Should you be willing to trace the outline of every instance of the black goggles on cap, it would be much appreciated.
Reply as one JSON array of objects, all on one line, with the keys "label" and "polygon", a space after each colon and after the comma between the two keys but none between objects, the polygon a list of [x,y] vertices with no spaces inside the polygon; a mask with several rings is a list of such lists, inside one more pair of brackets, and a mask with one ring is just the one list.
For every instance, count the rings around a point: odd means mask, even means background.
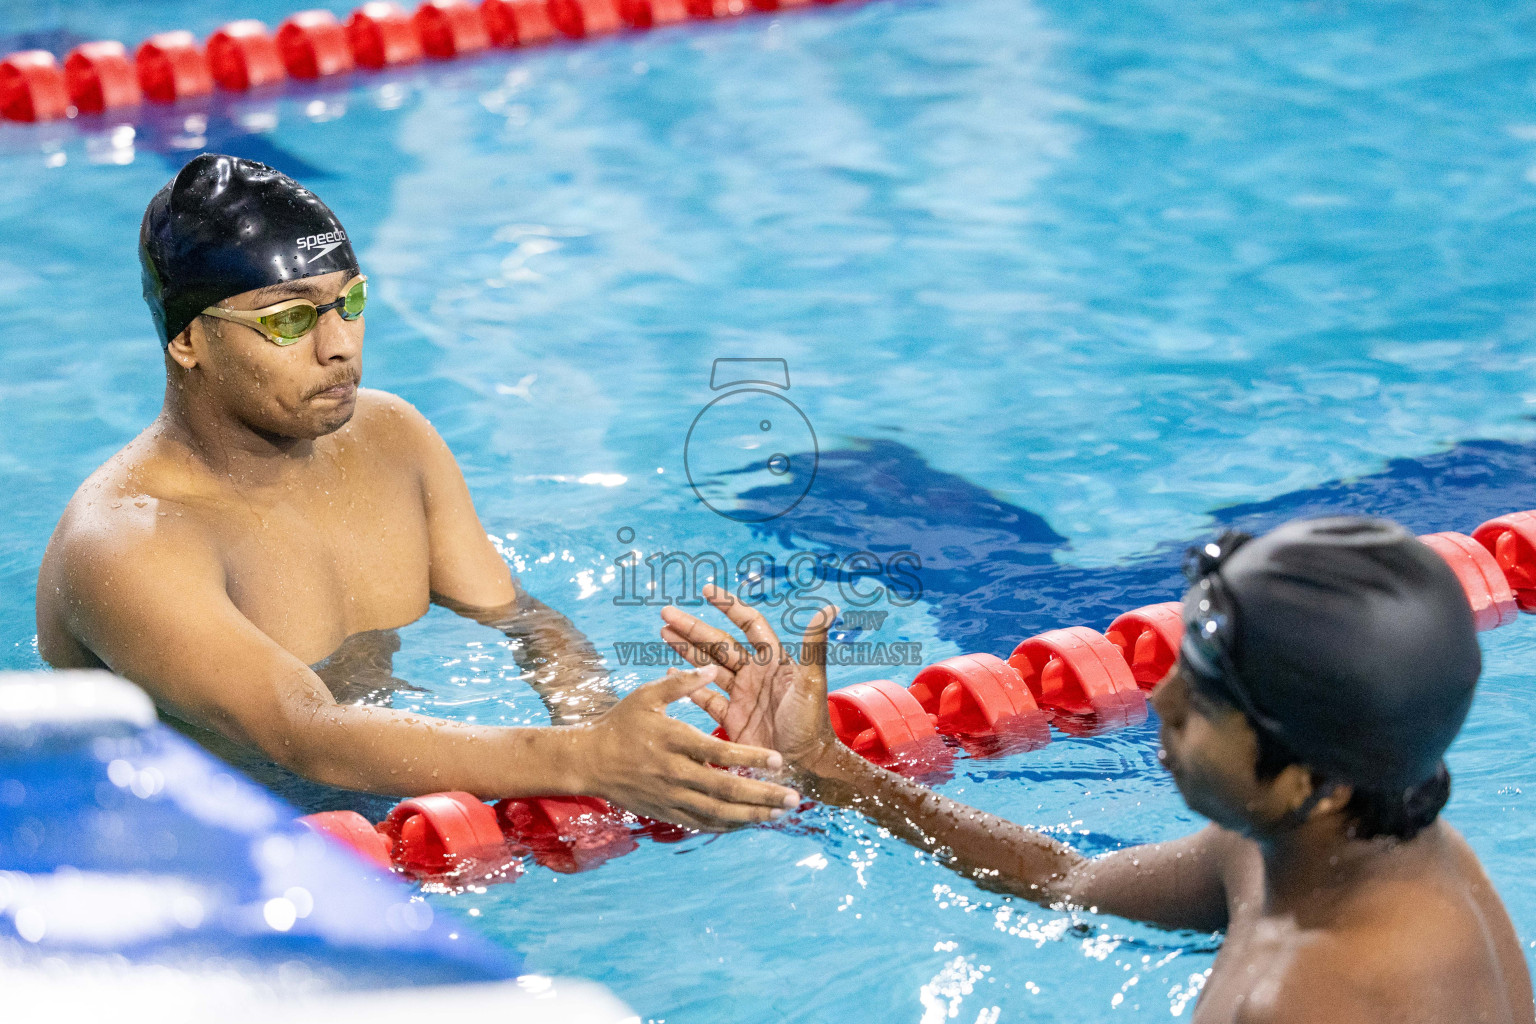
[{"label": "black goggles on cap", "polygon": [[1180,659],[1201,685],[1246,715],[1254,725],[1276,737],[1284,735],[1277,722],[1254,706],[1231,653],[1236,650],[1240,624],[1237,604],[1225,585],[1221,569],[1239,547],[1253,538],[1250,534],[1228,530],[1216,540],[1187,550],[1183,566],[1184,575],[1191,585],[1183,606],[1184,633],[1180,647]]}]

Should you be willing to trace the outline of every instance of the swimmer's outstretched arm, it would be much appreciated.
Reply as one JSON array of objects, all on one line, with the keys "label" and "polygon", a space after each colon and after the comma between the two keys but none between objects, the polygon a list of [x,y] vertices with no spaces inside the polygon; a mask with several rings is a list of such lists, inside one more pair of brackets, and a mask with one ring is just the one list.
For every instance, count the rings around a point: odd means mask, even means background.
[{"label": "swimmer's outstretched arm", "polygon": [[591,641],[567,618],[518,586],[515,601],[495,608],[475,608],[438,594],[431,595],[434,602],[501,632],[514,641],[513,657],[528,674],[527,682],[544,701],[553,724],[573,724],[598,716],[617,702],[607,668]]},{"label": "swimmer's outstretched arm", "polygon": [[768,769],[783,765],[779,754],[715,739],[665,714],[667,705],[706,685],[706,678],[692,673],[672,675],[637,689],[602,715],[580,725],[533,728],[492,727],[444,721],[388,708],[337,704],[317,673],[258,629],[233,603],[217,542],[190,518],[162,515],[167,503],[151,501],[133,517],[74,531],[62,543],[48,584],[69,595],[68,632],[106,666],[143,687],[169,713],[255,749],[302,776],[331,786],[396,796],[460,789],[487,798],[569,793],[601,796],[636,812],[714,831],[769,819],[799,798],[785,787],[716,770],[710,763]]},{"label": "swimmer's outstretched arm", "polygon": [[693,664],[718,666],[720,694],[704,689],[692,698],[723,725],[734,740],[779,749],[808,794],[828,803],[856,809],[901,838],[942,858],[949,866],[986,887],[1012,893],[1045,905],[1068,904],[1173,928],[1217,930],[1227,922],[1225,867],[1232,836],[1214,827],[1173,842],[1137,847],[1090,859],[1046,835],[950,799],[907,778],[878,768],[840,743],[832,731],[826,703],[825,642],[837,609],[825,608],[806,633],[802,650],[820,654],[804,665],[785,653],[763,615],[719,588],[707,588],[704,595],[739,628],[752,648],[767,655],[748,658],[739,640],[678,609],[664,608],[662,637]]}]

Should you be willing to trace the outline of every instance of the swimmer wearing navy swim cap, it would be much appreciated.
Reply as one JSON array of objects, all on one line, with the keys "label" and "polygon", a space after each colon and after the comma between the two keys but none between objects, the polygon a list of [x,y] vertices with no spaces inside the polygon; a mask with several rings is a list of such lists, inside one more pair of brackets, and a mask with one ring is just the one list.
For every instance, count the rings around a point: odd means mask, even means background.
[{"label": "swimmer wearing navy swim cap", "polygon": [[[959,803],[855,755],[835,737],[827,713],[826,664],[800,665],[780,650],[767,619],[723,590],[705,596],[770,657],[743,657],[741,641],[674,607],[663,610],[662,637],[697,665],[714,667],[721,690],[695,697],[738,741],[779,749],[808,795],[861,812],[983,886],[1055,908],[1072,906],[1176,929],[1225,932],[1224,944],[1197,1003],[1193,1024],[1531,1023],[1536,1017],[1525,958],[1507,913],[1466,841],[1439,817],[1451,787],[1443,757],[1468,712],[1481,663],[1472,614],[1461,585],[1439,556],[1395,524],[1373,519],[1333,518],[1290,523],[1256,540],[1235,533],[1190,552],[1181,655],[1151,699],[1161,721],[1161,759],[1188,805],[1213,823],[1192,836],[1087,858],[1054,838]],[[805,650],[822,652],[837,609],[828,608],[804,635]]]},{"label": "swimmer wearing navy swim cap", "polygon": [[[779,754],[712,738],[666,715],[666,706],[706,684],[693,672],[670,675],[616,700],[600,657],[573,624],[519,587],[485,533],[453,455],[426,419],[396,395],[359,387],[369,283],[342,222],[316,195],[283,173],[251,161],[208,153],[191,160],[148,204],[139,235],[143,288],[163,350],[167,389],[160,417],[79,487],[43,556],[37,595],[38,652],[58,668],[107,667],[144,687],[169,719],[260,778],[280,779],[286,796],[315,808],[348,802],[336,789],[398,797],[459,789],[485,797],[591,794],[647,815],[710,831],[768,819],[800,799],[787,788],[708,766],[778,767]],[[556,724],[546,728],[503,728],[444,721],[389,708],[390,694],[409,685],[391,675],[396,629],[421,617],[433,601],[505,633]],[[306,795],[283,770],[315,783]]]}]

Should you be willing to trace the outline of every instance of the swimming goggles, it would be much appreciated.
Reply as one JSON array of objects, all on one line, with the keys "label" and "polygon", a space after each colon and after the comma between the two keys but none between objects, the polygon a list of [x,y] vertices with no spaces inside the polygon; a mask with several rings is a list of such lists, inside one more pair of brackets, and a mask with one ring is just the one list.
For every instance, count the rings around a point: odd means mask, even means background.
[{"label": "swimming goggles", "polygon": [[[1192,586],[1184,605],[1185,632],[1180,648],[1181,663],[1208,689],[1241,711],[1255,730],[1266,735],[1283,753],[1295,750],[1284,728],[1277,720],[1259,710],[1249,696],[1230,652],[1236,648],[1238,624],[1237,605],[1227,588],[1220,569],[1237,549],[1253,537],[1238,531],[1226,531],[1217,541],[1188,549],[1183,569]],[[1318,804],[1337,790],[1339,784],[1313,769],[1314,788],[1304,802],[1284,814],[1276,823],[1291,829],[1306,821]],[[1292,752],[1292,760],[1302,760]]]},{"label": "swimming goggles", "polygon": [[1211,691],[1242,712],[1259,728],[1278,738],[1284,734],[1279,723],[1256,707],[1247,692],[1231,651],[1236,650],[1239,624],[1237,604],[1226,587],[1221,571],[1222,566],[1241,545],[1252,539],[1251,535],[1229,530],[1215,541],[1187,550],[1183,572],[1192,585],[1183,608],[1184,634],[1180,647],[1180,657],[1186,667]]},{"label": "swimming goggles", "polygon": [[367,298],[367,278],[360,275],[349,283],[341,296],[333,302],[318,306],[308,299],[294,298],[255,310],[231,310],[216,306],[205,307],[202,314],[238,323],[260,331],[274,344],[285,347],[294,344],[315,329],[322,315],[335,308],[344,320],[353,321],[363,315]]}]

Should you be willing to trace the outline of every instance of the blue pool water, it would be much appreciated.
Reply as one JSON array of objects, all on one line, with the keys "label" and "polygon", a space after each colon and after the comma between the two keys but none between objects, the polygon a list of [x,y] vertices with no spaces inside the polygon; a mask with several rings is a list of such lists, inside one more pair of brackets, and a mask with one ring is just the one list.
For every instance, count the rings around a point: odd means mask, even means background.
[{"label": "blue pool water", "polygon": [[[0,304],[8,321],[0,386],[0,668],[33,668],[32,586],[46,538],[74,487],[158,411],[162,372],[134,263],[137,223],[148,196],[202,146],[263,159],[304,178],[340,213],[374,284],[364,382],[401,393],[429,415],[459,456],[483,519],[530,590],[573,617],[630,685],[662,671],[618,664],[617,645],[654,639],[655,609],[620,603],[625,552],[718,552],[731,564],[752,551],[917,552],[923,596],[852,639],[920,642],[923,662],[965,651],[1005,652],[1030,633],[1075,622],[1103,628],[1118,610],[1174,596],[1181,545],[1227,522],[1260,527],[1297,514],[1346,509],[1391,513],[1420,530],[1469,529],[1493,513],[1536,506],[1535,398],[1536,6],[1318,2],[1270,5],[886,0],[482,59],[142,115],[131,133],[111,119],[0,129]],[[1188,1016],[1214,941],[1035,908],[984,893],[850,816],[815,810],[789,825],[642,849],[582,876],[533,869],[514,885],[428,897],[543,970],[594,977],[654,1021],[1084,1021]],[[1156,766],[1153,724],[996,760],[960,760],[945,792],[1101,849],[1176,835],[1197,826]],[[1527,692],[1536,626],[1528,619],[1484,637],[1487,669],[1470,723],[1450,756],[1456,791],[1447,814],[1482,856],[1528,948],[1536,941],[1536,890],[1528,871],[1536,714]],[[688,484],[683,443],[711,391],[716,358],[782,358],[821,455],[812,487],[791,513],[758,526],[714,514]],[[395,704],[484,723],[547,721],[498,636],[437,609],[404,631],[394,673],[418,686]],[[276,0],[1,6],[14,30],[49,45],[288,13]],[[712,504],[749,513],[788,504],[789,484],[743,456],[735,472],[697,481]],[[833,685],[916,670],[864,666],[836,671]]]}]

